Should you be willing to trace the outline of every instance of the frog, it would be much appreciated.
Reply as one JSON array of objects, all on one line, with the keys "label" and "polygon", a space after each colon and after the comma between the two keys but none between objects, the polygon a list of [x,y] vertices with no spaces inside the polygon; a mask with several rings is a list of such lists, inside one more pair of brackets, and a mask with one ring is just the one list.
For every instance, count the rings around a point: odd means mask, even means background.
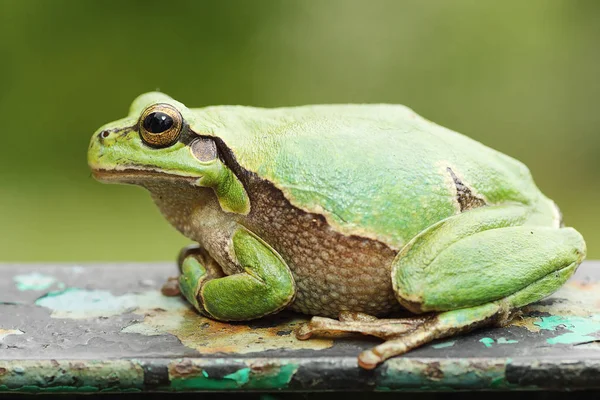
[{"label": "frog", "polygon": [[393,356],[398,356],[436,340],[466,333],[478,328],[507,325],[527,305],[551,295],[565,283],[586,257],[586,244],[580,232],[565,226],[558,205],[539,191],[526,165],[473,139],[425,119],[406,106],[394,104],[329,104],[266,108],[236,105],[190,108],[162,92],[148,92],[134,99],[126,117],[100,127],[92,136],[88,150],[88,163],[94,177],[101,182],[135,185],[145,188],[167,221],[195,244],[180,250],[175,288],[202,316],[219,321],[250,321],[289,309],[310,316],[294,333],[298,339],[363,334],[382,338],[383,342],[358,354],[357,364],[371,370]]}]

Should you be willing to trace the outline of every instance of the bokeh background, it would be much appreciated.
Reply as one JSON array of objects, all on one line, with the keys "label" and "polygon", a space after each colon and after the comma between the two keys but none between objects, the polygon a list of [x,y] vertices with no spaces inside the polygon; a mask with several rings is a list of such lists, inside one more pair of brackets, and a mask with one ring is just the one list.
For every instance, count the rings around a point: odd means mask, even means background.
[{"label": "bokeh background", "polygon": [[501,1],[299,0],[175,1],[0,0],[0,261],[169,260],[188,242],[164,221],[145,192],[137,187],[102,185],[91,178],[85,159],[90,136],[100,125],[125,116],[130,102],[140,93],[160,89],[190,106],[221,104],[279,106],[312,103],[385,102],[406,104],[427,118],[465,134],[527,163],[541,189],[561,206],[567,224],[576,227],[587,239],[590,258],[600,258],[600,109],[600,1],[555,0]]}]

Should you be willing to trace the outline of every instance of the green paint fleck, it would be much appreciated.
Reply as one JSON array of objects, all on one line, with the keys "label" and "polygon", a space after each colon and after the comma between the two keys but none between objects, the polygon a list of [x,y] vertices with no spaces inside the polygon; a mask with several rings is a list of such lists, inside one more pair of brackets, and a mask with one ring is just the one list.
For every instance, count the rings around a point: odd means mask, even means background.
[{"label": "green paint fleck", "polygon": [[568,318],[562,316],[554,315],[555,316],[541,317],[540,321],[533,322],[534,324],[545,330],[555,330],[560,327],[568,329],[575,328]]},{"label": "green paint fleck", "polygon": [[568,332],[545,340],[550,344],[568,344],[588,342],[599,339],[592,334],[600,335],[600,315],[593,315],[587,318],[576,316],[563,316],[553,315],[555,316],[541,317],[540,321],[533,322],[543,330],[556,331],[558,327],[567,330],[571,332]]},{"label": "green paint fleck", "polygon": [[230,379],[236,381],[239,386],[242,386],[249,382],[250,376],[250,372],[251,372],[250,368],[243,368],[231,374],[224,376],[225,379]]},{"label": "green paint fleck", "polygon": [[209,377],[208,371],[207,373],[205,370],[202,370],[202,375],[207,378]]},{"label": "green paint fleck", "polygon": [[27,274],[14,276],[13,279],[15,282],[18,290],[22,291],[35,290],[43,290],[47,289],[57,281],[54,277],[38,273],[39,272],[34,272]]},{"label": "green paint fleck", "polygon": [[517,340],[513,340],[507,339],[503,337],[500,338],[496,340],[498,341],[495,341],[499,344],[514,344],[519,342]]},{"label": "green paint fleck", "polygon": [[452,341],[447,341],[445,342],[432,345],[432,347],[436,349],[440,349],[455,346],[453,345],[457,342],[454,340]]},{"label": "green paint fleck", "polygon": [[485,337],[481,339],[478,341],[484,344],[486,348],[488,348],[492,347],[493,343],[494,343],[494,339],[487,337]]}]

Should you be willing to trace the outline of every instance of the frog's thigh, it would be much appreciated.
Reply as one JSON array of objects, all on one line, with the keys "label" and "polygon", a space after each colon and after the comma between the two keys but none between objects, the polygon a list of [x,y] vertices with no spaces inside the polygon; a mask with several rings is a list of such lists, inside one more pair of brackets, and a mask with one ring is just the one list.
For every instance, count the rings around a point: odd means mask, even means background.
[{"label": "frog's thigh", "polygon": [[366,368],[372,368],[389,357],[403,353],[430,341],[468,331],[478,327],[506,322],[512,310],[543,298],[558,289],[574,272],[585,256],[585,244],[580,234],[571,228],[534,227],[521,225],[526,219],[526,211],[516,206],[504,206],[475,209],[440,222],[420,234],[399,253],[393,264],[392,275],[394,290],[400,303],[414,312],[439,311],[435,316],[412,331],[364,352],[359,357],[359,363]]},{"label": "frog's thigh", "polygon": [[[184,261],[182,269],[182,275],[190,276],[192,282],[199,282],[196,287],[188,291],[190,297],[196,298],[196,307],[213,318],[226,321],[247,320],[258,318],[278,311],[286,306],[293,300],[295,293],[295,285],[291,272],[286,264],[278,254],[268,245],[254,234],[243,228],[238,228],[232,236],[232,249],[236,260],[240,268],[240,272],[232,275],[211,279],[203,280],[203,269],[196,266],[186,270]],[[187,292],[182,288],[182,292]]]},{"label": "frog's thigh", "polygon": [[[585,256],[585,244],[580,234],[571,228],[522,226],[527,217],[526,209],[518,205],[483,207],[449,218],[425,230],[404,247],[392,264],[392,281],[395,294],[400,303],[413,312],[444,311],[477,306],[502,299],[510,299],[509,307],[519,307],[538,300],[557,290],[572,274]],[[509,297],[523,289],[522,295]],[[532,285],[537,290],[524,290]]]}]

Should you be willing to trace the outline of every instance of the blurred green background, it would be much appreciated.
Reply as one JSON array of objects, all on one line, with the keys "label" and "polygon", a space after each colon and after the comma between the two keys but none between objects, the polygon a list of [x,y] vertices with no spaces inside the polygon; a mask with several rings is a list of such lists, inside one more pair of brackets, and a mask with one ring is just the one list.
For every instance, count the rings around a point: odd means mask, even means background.
[{"label": "blurred green background", "polygon": [[144,190],[134,187],[100,184],[92,179],[86,164],[86,150],[91,133],[102,124],[125,116],[130,103],[139,93],[159,89],[190,106],[221,104],[279,106],[312,103],[385,102],[406,104],[431,120],[465,134],[527,163],[541,189],[561,206],[567,224],[578,228],[588,241],[589,258],[600,258],[599,200],[600,191],[600,1],[553,0],[503,1],[382,1],[378,0],[168,1],[0,0],[0,261],[171,260],[187,241],[164,221]]}]

